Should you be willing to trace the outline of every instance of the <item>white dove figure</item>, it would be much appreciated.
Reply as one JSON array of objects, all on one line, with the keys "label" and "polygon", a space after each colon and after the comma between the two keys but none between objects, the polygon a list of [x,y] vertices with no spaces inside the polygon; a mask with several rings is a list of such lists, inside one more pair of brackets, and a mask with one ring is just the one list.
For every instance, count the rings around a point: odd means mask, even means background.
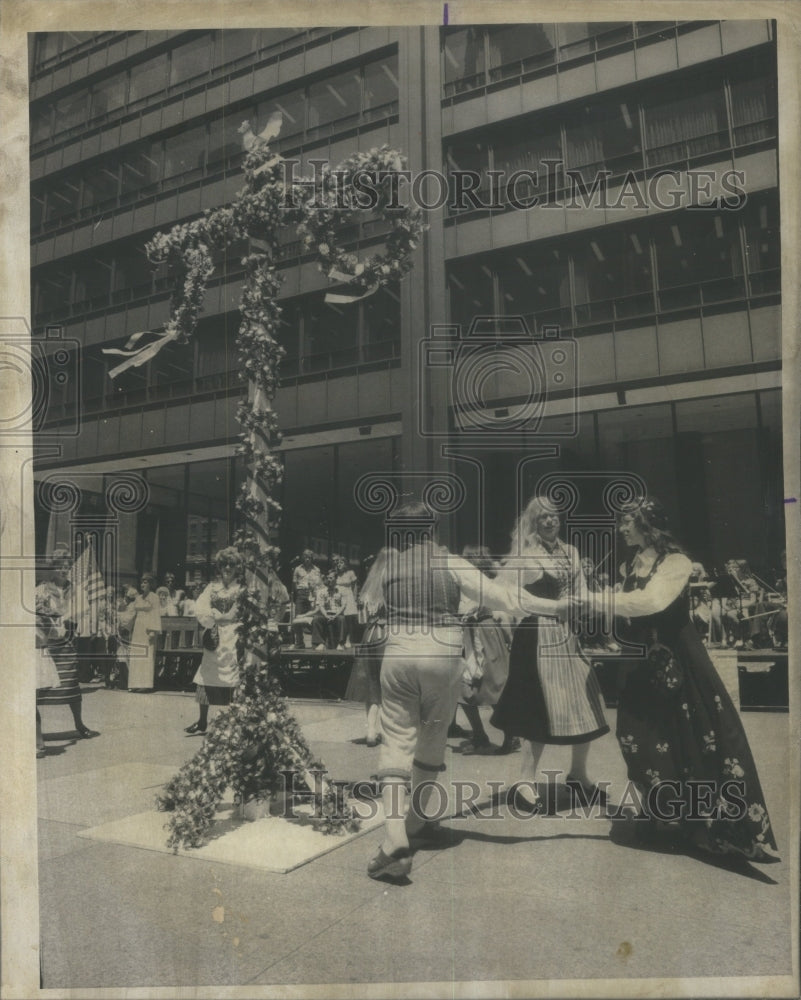
[{"label": "white dove figure", "polygon": [[283,123],[283,114],[279,109],[270,115],[264,128],[257,137],[264,141],[268,142],[280,133]]}]

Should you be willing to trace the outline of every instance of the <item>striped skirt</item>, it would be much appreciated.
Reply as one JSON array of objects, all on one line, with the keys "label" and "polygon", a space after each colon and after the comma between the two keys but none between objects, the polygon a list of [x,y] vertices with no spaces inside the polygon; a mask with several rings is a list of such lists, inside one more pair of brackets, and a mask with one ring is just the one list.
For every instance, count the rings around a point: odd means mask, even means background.
[{"label": "striped skirt", "polygon": [[579,653],[574,639],[562,625],[532,617],[521,622],[514,631],[509,664],[509,677],[491,719],[492,725],[503,731],[506,736],[516,736],[546,744],[569,744],[586,742],[610,732],[603,711],[600,687],[591,664]]},{"label": "striped skirt", "polygon": [[78,666],[74,647],[72,642],[55,643],[48,647],[50,655],[55,664],[60,682],[60,686],[38,689],[36,695],[36,705],[60,705],[80,702],[82,697],[78,679]]}]

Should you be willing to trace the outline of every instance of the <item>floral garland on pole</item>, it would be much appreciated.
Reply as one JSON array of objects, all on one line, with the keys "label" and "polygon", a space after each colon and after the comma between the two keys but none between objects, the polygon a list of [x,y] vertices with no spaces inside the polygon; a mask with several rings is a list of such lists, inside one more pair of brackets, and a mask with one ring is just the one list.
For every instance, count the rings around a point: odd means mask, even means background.
[{"label": "floral garland on pole", "polygon": [[[269,532],[282,513],[276,497],[283,470],[276,452],[281,437],[272,403],[277,389],[282,348],[277,338],[281,309],[277,299],[283,279],[277,268],[280,231],[295,223],[306,251],[316,255],[319,267],[333,280],[347,285],[346,294],[326,296],[328,301],[354,301],[405,275],[413,266],[411,256],[426,229],[419,209],[394,205],[391,188],[404,162],[399,152],[386,146],[354,155],[334,169],[326,167],[312,180],[286,181],[281,159],[244,123],[240,132],[246,132],[245,184],[230,205],[206,212],[201,218],[156,235],[145,248],[152,264],[165,264],[176,277],[169,318],[159,342],[143,349],[143,354],[170,341],[187,342],[193,334],[214,267],[213,254],[246,237],[251,249],[243,261],[245,275],[237,349],[248,380],[248,395],[237,414],[241,429],[237,451],[244,459],[249,473],[236,503],[241,522],[233,541],[245,559],[246,577],[238,608],[241,679],[233,703],[214,718],[202,748],[179,771],[157,798],[158,807],[171,813],[168,844],[175,849],[202,845],[226,788],[232,787],[239,802],[275,792],[291,772],[309,784],[315,803],[314,825],[325,832],[339,832],[359,825],[341,790],[322,779],[323,766],[314,759],[269,667],[281,648],[277,632],[269,617],[270,584],[278,554]],[[367,181],[377,193],[370,208],[391,226],[383,252],[361,261],[338,244],[337,227],[365,211],[357,187]]]}]

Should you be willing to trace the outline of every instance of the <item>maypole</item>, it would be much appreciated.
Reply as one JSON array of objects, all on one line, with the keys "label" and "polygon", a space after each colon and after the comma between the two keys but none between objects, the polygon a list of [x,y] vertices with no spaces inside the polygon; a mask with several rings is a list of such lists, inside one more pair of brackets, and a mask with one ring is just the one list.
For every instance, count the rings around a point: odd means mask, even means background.
[{"label": "maypole", "polygon": [[[280,232],[294,223],[306,252],[314,254],[323,273],[347,289],[327,296],[327,301],[355,302],[407,273],[425,227],[419,209],[396,205],[398,172],[405,166],[400,153],[386,146],[355,154],[334,169],[325,166],[313,179],[287,180],[284,161],[270,149],[270,140],[280,131],[280,116],[274,116],[258,136],[243,122],[245,184],[230,205],[206,212],[201,218],[156,235],[146,247],[150,262],[166,266],[176,278],[168,321],[160,334],[134,334],[124,350],[111,352],[124,358],[110,376],[150,360],[166,343],[187,343],[194,333],[208,283],[214,272],[214,256],[245,238],[250,244],[244,262],[245,278],[240,307],[241,319],[236,343],[239,359],[248,381],[248,392],[237,413],[241,429],[237,452],[244,458],[248,473],[236,503],[241,520],[233,541],[245,560],[247,582],[239,601],[241,682],[233,704],[215,717],[200,751],[184,765],[158,798],[160,808],[171,811],[169,844],[175,848],[202,844],[227,786],[242,800],[277,790],[291,771],[313,786],[318,826],[329,833],[355,824],[342,793],[319,778],[324,766],[313,757],[268,666],[280,650],[277,631],[270,628],[270,577],[279,554],[271,539],[281,511],[276,496],[282,475],[278,421],[273,408],[283,350],[277,338],[281,311],[278,299],[282,278],[277,268]],[[383,252],[361,260],[338,244],[338,229],[367,211],[384,219],[388,229]],[[368,205],[363,198],[366,188],[374,193]]]}]

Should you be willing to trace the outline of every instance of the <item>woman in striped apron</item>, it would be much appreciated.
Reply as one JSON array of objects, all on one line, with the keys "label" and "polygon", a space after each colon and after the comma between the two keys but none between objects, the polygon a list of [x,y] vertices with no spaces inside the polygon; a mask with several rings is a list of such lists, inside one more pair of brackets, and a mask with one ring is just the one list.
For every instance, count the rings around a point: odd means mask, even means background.
[{"label": "woman in striped apron", "polygon": [[[582,654],[569,624],[533,616],[520,620],[513,631],[508,680],[491,719],[492,725],[502,730],[507,737],[518,736],[525,740],[521,765],[521,780],[532,794],[531,800],[517,786],[516,795],[518,807],[535,812],[543,808],[534,790],[534,781],[544,746],[550,744],[571,746],[571,766],[566,781],[572,791],[590,795],[596,790],[586,772],[590,742],[610,731],[602,707],[600,687],[591,664]],[[569,595],[582,601],[586,598],[586,586],[577,549],[560,541],[560,516],[546,499],[535,496],[526,507],[513,532],[511,557],[524,560],[517,571],[510,565],[509,573],[520,574],[520,582],[532,595],[553,600]]]},{"label": "woman in striped apron", "polygon": [[41,647],[38,656],[43,657],[45,652],[55,665],[59,680],[57,685],[38,687],[44,679],[37,680],[37,752],[41,755],[44,746],[40,739],[40,719],[38,707],[42,705],[69,705],[73,718],[78,737],[86,740],[100,734],[85,726],[82,720],[82,695],[78,680],[78,671],[73,635],[74,624],[71,618],[72,588],[69,579],[71,560],[66,546],[57,546],[48,561],[49,577],[37,586],[35,594],[37,622],[37,645]]}]

